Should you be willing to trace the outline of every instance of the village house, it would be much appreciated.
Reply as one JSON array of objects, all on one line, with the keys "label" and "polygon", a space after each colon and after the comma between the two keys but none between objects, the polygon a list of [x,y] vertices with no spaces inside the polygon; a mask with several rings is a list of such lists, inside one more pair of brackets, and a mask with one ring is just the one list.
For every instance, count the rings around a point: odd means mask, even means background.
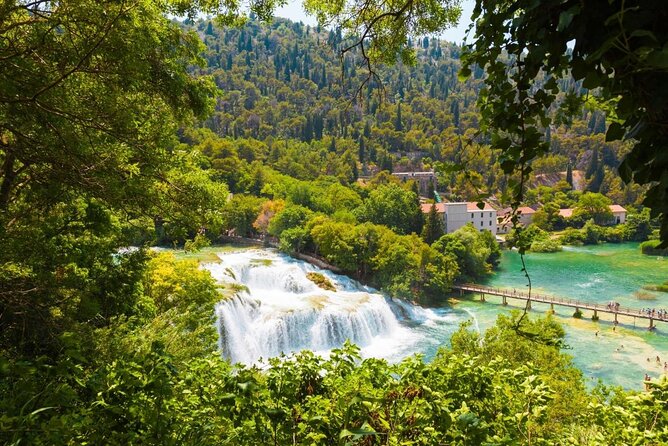
[{"label": "village house", "polygon": [[[621,224],[625,223],[627,213],[626,209],[619,205],[615,204],[609,206],[610,210],[613,216],[609,224],[614,225]],[[559,210],[559,215],[565,219],[571,218],[573,213],[573,209],[569,208]]]},{"label": "village house", "polygon": [[[512,228],[512,208],[507,208],[498,212],[498,217],[497,234],[507,234]],[[517,209],[518,215],[518,225],[525,227],[531,224],[533,220],[533,216],[536,211],[532,207],[522,206]]]},{"label": "village house", "polygon": [[[483,209],[479,209],[476,202],[454,202],[450,203],[438,203],[434,204],[437,213],[443,220],[444,228],[446,233],[451,233],[455,231],[468,223],[472,223],[475,228],[479,230],[489,230],[495,235],[497,231],[497,211],[490,205],[486,202]],[[432,204],[425,203],[421,205],[422,212],[426,214],[430,212]]]},{"label": "village house", "polygon": [[417,182],[419,191],[421,195],[425,196],[429,196],[437,187],[437,181],[435,173],[432,171],[425,171],[421,172],[395,172],[391,175],[398,177],[402,181],[407,181],[411,180]]},{"label": "village house", "polygon": [[627,213],[626,209],[619,205],[614,204],[609,206],[611,211],[613,215],[613,224],[621,224],[625,223],[626,219],[626,215]]}]

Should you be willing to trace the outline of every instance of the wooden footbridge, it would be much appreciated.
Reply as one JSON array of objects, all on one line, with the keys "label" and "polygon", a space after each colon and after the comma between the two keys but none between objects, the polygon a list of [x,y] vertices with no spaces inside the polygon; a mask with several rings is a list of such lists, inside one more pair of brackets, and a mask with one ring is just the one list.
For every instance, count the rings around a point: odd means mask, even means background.
[{"label": "wooden footbridge", "polygon": [[459,291],[461,296],[465,293],[475,293],[481,295],[481,301],[485,302],[485,295],[501,296],[503,305],[507,305],[510,298],[528,302],[528,308],[531,309],[531,303],[539,303],[550,304],[552,310],[557,306],[575,308],[577,313],[586,310],[593,312],[592,320],[598,320],[598,313],[608,313],[614,315],[614,323],[618,324],[618,316],[626,316],[640,319],[649,320],[649,330],[655,329],[655,321],[668,322],[668,314],[661,317],[655,313],[648,313],[642,310],[635,309],[613,305],[604,305],[553,296],[532,293],[530,297],[528,293],[520,291],[489,287],[476,284],[462,284],[451,287]]}]

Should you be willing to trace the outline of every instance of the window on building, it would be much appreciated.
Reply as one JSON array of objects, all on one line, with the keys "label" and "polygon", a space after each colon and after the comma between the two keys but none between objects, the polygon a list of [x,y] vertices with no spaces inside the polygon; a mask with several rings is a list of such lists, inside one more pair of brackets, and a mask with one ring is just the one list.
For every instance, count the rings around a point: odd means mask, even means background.
[{"label": "window on building", "polygon": [[492,222],[490,219],[489,224],[491,226],[492,226]]}]

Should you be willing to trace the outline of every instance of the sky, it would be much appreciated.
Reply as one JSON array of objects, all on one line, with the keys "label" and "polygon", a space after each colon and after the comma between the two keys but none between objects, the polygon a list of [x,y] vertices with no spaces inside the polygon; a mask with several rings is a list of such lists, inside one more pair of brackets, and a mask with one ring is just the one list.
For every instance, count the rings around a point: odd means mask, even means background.
[{"label": "sky", "polygon": [[[459,26],[447,30],[439,36],[445,40],[461,44],[464,38],[465,33],[469,23],[474,4],[474,0],[462,0],[462,5],[463,11],[461,16]],[[305,24],[315,26],[316,22],[314,18],[307,16],[303,10],[301,4],[301,0],[288,0],[288,4],[276,10],[275,16],[286,18],[296,21],[301,21]]]}]

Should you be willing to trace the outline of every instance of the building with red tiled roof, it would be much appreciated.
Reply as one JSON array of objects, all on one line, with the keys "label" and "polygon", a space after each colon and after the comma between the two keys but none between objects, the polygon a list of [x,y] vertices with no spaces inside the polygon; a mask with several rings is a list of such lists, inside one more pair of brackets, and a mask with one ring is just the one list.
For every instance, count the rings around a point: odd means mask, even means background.
[{"label": "building with red tiled roof", "polygon": [[[497,229],[497,233],[504,234],[508,232],[512,227],[511,214],[512,216],[512,208],[507,208],[499,212],[499,215]],[[533,215],[536,211],[532,208],[527,206],[522,206],[517,209],[518,215],[518,222],[520,225],[525,227],[531,224],[533,219]]]},{"label": "building with red tiled roof", "polygon": [[560,209],[559,211],[559,215],[564,218],[569,218],[571,217],[573,213],[573,209],[569,208],[564,208],[566,209]]},{"label": "building with red tiled roof", "polygon": [[[620,224],[625,223],[626,219],[627,211],[626,209],[619,205],[614,204],[609,206],[611,213],[612,211],[613,218],[610,224]],[[564,218],[571,218],[573,214],[573,209],[569,208],[559,210],[559,215]]]},{"label": "building with red tiled roof", "polygon": [[495,235],[497,231],[497,211],[488,203],[484,203],[483,209],[479,209],[476,202],[457,202],[453,203],[421,204],[422,213],[429,213],[432,206],[435,206],[437,213],[442,216],[446,233],[452,233],[466,224],[471,223],[477,230],[489,230]]},{"label": "building with red tiled roof", "polygon": [[619,205],[614,204],[609,206],[610,209],[613,215],[613,224],[621,224],[625,223],[627,214],[627,210],[621,206]]},{"label": "building with red tiled roof", "polygon": [[402,181],[417,181],[419,193],[424,196],[432,196],[438,185],[436,176],[433,171],[425,171],[423,172],[393,172],[392,175],[399,178]]}]

